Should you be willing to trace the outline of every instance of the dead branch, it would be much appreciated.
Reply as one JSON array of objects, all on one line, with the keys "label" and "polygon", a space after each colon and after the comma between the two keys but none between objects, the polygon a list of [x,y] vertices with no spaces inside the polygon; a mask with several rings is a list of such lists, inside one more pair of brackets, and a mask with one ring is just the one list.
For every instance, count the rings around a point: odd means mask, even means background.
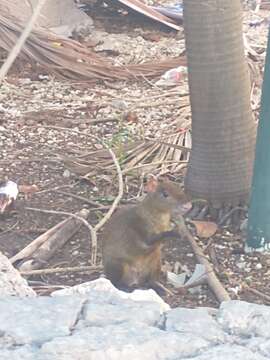
[{"label": "dead branch", "polygon": [[155,281],[154,284],[155,285],[159,288],[161,289],[166,293],[171,296],[174,296],[174,293],[160,282],[159,281]]},{"label": "dead branch", "polygon": [[78,183],[73,184],[75,183],[73,183],[71,184],[63,185],[52,188],[45,189],[37,192],[36,194],[46,193],[48,192],[52,192],[62,188],[73,187]]},{"label": "dead branch", "polygon": [[63,225],[67,220],[67,219],[59,223],[45,233],[41,235],[33,241],[23,249],[15,255],[9,259],[12,264],[13,264],[17,261],[19,261],[26,258],[30,256],[45,242],[58,231],[58,229],[62,227]]},{"label": "dead branch", "polygon": [[265,294],[258,290],[250,287],[248,286],[243,287],[247,289],[246,290],[263,299],[269,302],[270,302],[270,296],[266,294]]},{"label": "dead branch", "polygon": [[31,276],[44,275],[60,273],[70,273],[85,272],[89,272],[100,271],[104,268],[101,266],[81,266],[79,267],[73,267],[59,268],[61,267],[53,268],[43,269],[24,271],[20,271],[21,276]]},{"label": "dead branch", "polygon": [[86,209],[83,209],[76,214],[65,214],[71,216],[66,222],[62,223],[62,226],[57,229],[51,236],[47,238],[47,241],[42,244],[32,255],[30,259],[28,257],[19,267],[20,270],[32,270],[41,268],[55,253],[61,247],[76,233],[83,222],[88,224],[85,218],[87,218],[90,212]]},{"label": "dead branch", "polygon": [[13,48],[10,52],[6,60],[2,66],[0,70],[0,82],[2,82],[16,58],[19,54],[23,47],[26,40],[31,32],[34,25],[40,13],[42,8],[46,2],[46,0],[39,0],[35,8],[29,21],[17,42]]},{"label": "dead branch", "polygon": [[105,119],[96,119],[88,121],[89,126],[90,125],[103,124],[107,123],[108,122],[117,122],[117,124],[120,120],[117,118],[109,118]]},{"label": "dead branch", "polygon": [[123,195],[123,189],[124,187],[123,182],[123,178],[121,168],[116,156],[112,149],[101,139],[91,134],[86,134],[80,131],[56,126],[42,126],[45,128],[53,129],[63,131],[65,131],[88,137],[102,144],[107,150],[110,154],[112,158],[114,165],[115,165],[118,177],[118,195],[114,200],[109,210],[95,227],[90,226],[91,230],[92,244],[92,250],[91,261],[93,265],[96,265],[97,251],[97,231],[101,229],[102,226],[108,221],[115,210],[121,199]]},{"label": "dead branch", "polygon": [[217,299],[221,302],[230,300],[230,296],[225,289],[216,276],[213,269],[211,265],[204,254],[202,249],[199,246],[187,228],[182,217],[174,220],[178,228],[179,233],[185,238],[187,239],[192,247],[195,254],[200,264],[204,265],[206,271],[207,281],[209,286],[216,296]]},{"label": "dead branch", "polygon": [[15,229],[19,222],[20,221],[16,221],[16,223],[7,229],[1,232],[0,234],[0,238],[4,235],[10,232]]},{"label": "dead branch", "polygon": [[97,208],[99,208],[99,207],[103,208],[103,206],[96,202],[91,200],[75,194],[66,192],[59,190],[52,190],[55,192],[59,194],[61,194],[68,197],[72,197],[73,198],[81,201]]},{"label": "dead branch", "polygon": [[80,221],[89,229],[91,236],[92,248],[95,247],[93,248],[97,247],[97,240],[96,233],[94,229],[84,218],[74,214],[68,212],[51,210],[42,209],[29,207],[26,207],[25,210],[30,211],[34,211],[43,213],[59,215],[63,215],[67,216],[72,217]]}]

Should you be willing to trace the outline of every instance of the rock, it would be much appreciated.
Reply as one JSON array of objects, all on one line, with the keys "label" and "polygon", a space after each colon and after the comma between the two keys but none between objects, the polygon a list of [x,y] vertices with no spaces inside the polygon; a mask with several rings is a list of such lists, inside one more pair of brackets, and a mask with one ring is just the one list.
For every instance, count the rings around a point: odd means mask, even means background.
[{"label": "rock", "polygon": [[234,301],[224,302],[222,303],[219,311],[217,317],[219,323],[227,333],[240,336],[248,337],[257,336],[261,336],[265,338],[270,339],[270,328],[269,324],[270,314],[270,307],[261,305],[253,304],[247,302],[235,300]]},{"label": "rock", "polygon": [[40,355],[42,354],[42,360],[50,360],[54,359],[61,360],[127,360],[154,360],[165,359],[170,360],[181,359],[182,356],[191,357],[198,353],[207,347],[207,342],[200,338],[187,336],[185,334],[181,334],[166,332],[157,328],[136,324],[124,323],[117,326],[93,327],[84,330],[77,331],[70,337],[66,337],[56,338],[55,341],[44,344],[41,348]]},{"label": "rock", "polygon": [[[266,360],[269,359],[265,357],[257,353],[257,354],[254,353],[250,350],[240,346],[236,345],[226,344],[227,345],[218,346],[213,348],[194,358],[194,360],[211,360],[209,359],[216,360]],[[186,358],[181,358],[181,360],[189,360]]]},{"label": "rock", "polygon": [[73,327],[79,318],[84,300],[79,297],[57,297],[53,298],[47,297],[31,298],[21,299],[12,297],[0,298],[0,333],[2,336],[1,342],[3,341],[13,340],[14,345],[38,345],[51,340],[56,337],[69,336]]},{"label": "rock", "polygon": [[168,312],[167,317],[166,326],[166,330],[171,331],[193,335],[200,337],[214,344],[224,342],[227,337],[218,323],[213,316],[209,315],[209,310],[206,308],[189,309],[181,308],[176,308]]},{"label": "rock", "polygon": [[[47,0],[41,11],[41,15],[38,19],[37,24],[38,26],[47,28],[59,35],[69,37],[74,33],[87,35],[91,33],[93,29],[93,20],[85,13],[76,7],[73,0]],[[27,23],[32,12],[31,8],[36,6],[38,0],[30,0],[30,4],[24,1],[16,0],[10,1],[4,0],[1,1],[0,10],[4,10],[10,12],[12,16],[16,16],[23,25]]]},{"label": "rock", "polygon": [[115,304],[98,304],[90,302],[86,304],[84,312],[84,319],[79,322],[78,326],[94,326],[103,327],[109,325],[116,325],[130,322],[132,324],[138,323],[150,326],[156,326],[160,325],[164,322],[164,318],[160,315],[160,308],[158,303],[144,301],[136,302],[129,300],[122,300]]},{"label": "rock", "polygon": [[254,337],[256,338],[249,339],[245,342],[254,353],[259,353],[264,356],[268,359],[270,359],[270,340],[265,340],[265,339],[260,337],[258,338]]},{"label": "rock", "polygon": [[153,290],[139,290],[129,293],[117,290],[107,279],[100,279],[56,292],[50,297],[21,298],[8,296],[0,298],[0,360],[157,360],[266,360],[270,358],[270,333],[268,321],[270,314],[270,307],[238,301],[223,302],[220,309],[202,308],[192,309],[178,308],[171,310]]},{"label": "rock", "polygon": [[257,270],[261,270],[263,266],[261,265],[263,264],[259,263],[255,265],[255,269]]},{"label": "rock", "polygon": [[10,348],[2,349],[0,345],[1,356],[1,360],[40,360],[42,359],[38,359],[37,356],[35,349],[28,345],[24,346],[20,346],[16,348]]},{"label": "rock", "polygon": [[90,302],[97,303],[107,303],[118,304],[123,302],[123,300],[141,301],[145,302],[147,301],[159,304],[159,308],[161,314],[170,309],[169,305],[164,302],[153,290],[136,290],[130,293],[128,293],[121,291],[114,287],[110,281],[104,278],[100,278],[94,281],[84,283],[73,287],[56,291],[52,293],[52,296],[59,296],[77,294],[83,295],[87,295]]},{"label": "rock", "polygon": [[27,297],[32,297],[36,296],[35,292],[29,287],[26,280],[22,278],[20,274],[12,265],[6,256],[4,256],[0,251],[0,297],[10,296]]}]

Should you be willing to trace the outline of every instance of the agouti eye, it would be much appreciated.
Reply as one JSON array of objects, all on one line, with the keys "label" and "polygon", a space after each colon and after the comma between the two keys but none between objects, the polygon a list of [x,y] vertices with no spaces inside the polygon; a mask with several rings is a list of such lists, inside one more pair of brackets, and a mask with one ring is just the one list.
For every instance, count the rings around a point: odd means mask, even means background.
[{"label": "agouti eye", "polygon": [[162,196],[165,198],[167,198],[169,195],[167,191],[163,189],[161,192]]}]

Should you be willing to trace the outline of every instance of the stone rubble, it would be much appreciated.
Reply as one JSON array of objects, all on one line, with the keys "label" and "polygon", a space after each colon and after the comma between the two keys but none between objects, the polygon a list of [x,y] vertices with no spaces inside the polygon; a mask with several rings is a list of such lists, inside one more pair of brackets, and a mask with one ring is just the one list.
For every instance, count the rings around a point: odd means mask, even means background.
[{"label": "stone rubble", "polygon": [[270,307],[238,301],[223,302],[219,309],[203,308],[192,309],[180,308],[171,309],[153,290],[137,290],[132,293],[126,293],[118,290],[105,278],[100,279],[70,288],[54,292],[51,297],[23,297],[27,294],[18,290],[17,297],[1,292],[0,303],[0,360],[164,360],[185,360],[189,359],[200,360],[266,360],[270,358],[270,328],[267,320],[270,319]]}]

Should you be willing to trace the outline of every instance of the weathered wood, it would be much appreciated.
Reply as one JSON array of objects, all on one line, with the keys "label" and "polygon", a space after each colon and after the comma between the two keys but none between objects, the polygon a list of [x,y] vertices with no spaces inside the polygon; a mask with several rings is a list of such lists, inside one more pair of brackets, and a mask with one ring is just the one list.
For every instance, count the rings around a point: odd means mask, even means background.
[{"label": "weathered wood", "polygon": [[199,262],[205,267],[207,283],[217,298],[220,302],[227,301],[231,300],[229,295],[217,277],[211,265],[203,251],[199,246],[185,225],[183,218],[173,219],[178,228],[179,233],[188,240]]},{"label": "weathered wood", "polygon": [[[56,251],[64,245],[78,230],[82,226],[82,221],[73,217],[65,220],[55,226],[44,234],[39,237],[32,243],[28,247],[28,252],[26,247],[24,251],[23,257],[16,255],[17,259],[25,259],[25,261],[19,266],[19,270],[28,271],[42,268],[50,258],[54,255]],[[79,217],[86,219],[89,214],[89,210],[83,209],[76,214]],[[32,251],[30,260],[29,255],[25,256],[30,250]],[[33,252],[33,248],[35,248]]]},{"label": "weathered wood", "polygon": [[59,230],[68,219],[66,219],[56,225],[34,240],[24,248],[15,255],[9,259],[12,264],[16,263],[14,262],[20,261],[26,258],[31,256],[38,248],[52,236],[55,232]]}]

